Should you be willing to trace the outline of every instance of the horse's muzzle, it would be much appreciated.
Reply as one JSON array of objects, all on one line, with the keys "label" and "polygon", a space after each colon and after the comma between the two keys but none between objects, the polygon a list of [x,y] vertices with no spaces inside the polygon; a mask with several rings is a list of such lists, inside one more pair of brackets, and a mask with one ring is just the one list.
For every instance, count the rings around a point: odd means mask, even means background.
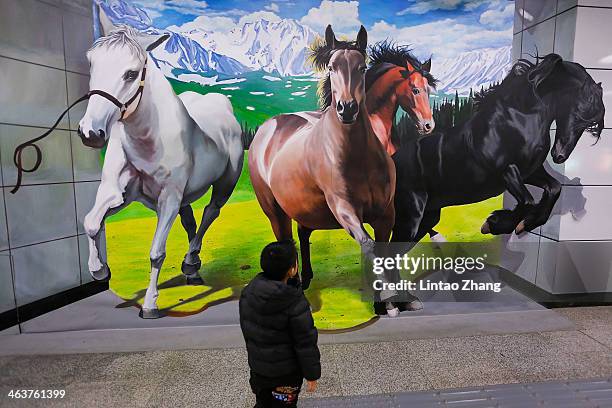
[{"label": "horse's muzzle", "polygon": [[104,130],[100,129],[97,133],[92,130],[89,131],[87,137],[79,126],[77,133],[81,139],[83,144],[88,147],[97,148],[103,148],[106,144],[106,139]]},{"label": "horse's muzzle", "polygon": [[336,110],[340,121],[344,124],[351,124],[355,122],[359,111],[359,107],[356,101],[352,100],[353,101],[340,101],[337,103]]}]

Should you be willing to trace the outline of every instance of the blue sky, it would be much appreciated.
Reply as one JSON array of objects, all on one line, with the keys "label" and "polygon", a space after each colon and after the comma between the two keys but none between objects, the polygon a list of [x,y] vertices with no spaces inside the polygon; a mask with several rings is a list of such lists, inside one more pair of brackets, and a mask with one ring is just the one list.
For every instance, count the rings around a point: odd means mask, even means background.
[{"label": "blue sky", "polygon": [[175,27],[192,22],[199,16],[201,25],[216,31],[233,28],[247,21],[262,18],[272,20],[284,18],[295,19],[321,33],[328,23],[332,24],[336,32],[351,35],[357,32],[360,24],[364,25],[373,39],[391,38],[399,42],[422,44],[423,53],[428,50],[441,56],[451,56],[462,51],[489,47],[494,48],[511,44],[514,1],[502,0],[364,0],[356,1],[306,0],[130,0],[135,4],[144,8],[153,19],[154,25],[160,28]]}]

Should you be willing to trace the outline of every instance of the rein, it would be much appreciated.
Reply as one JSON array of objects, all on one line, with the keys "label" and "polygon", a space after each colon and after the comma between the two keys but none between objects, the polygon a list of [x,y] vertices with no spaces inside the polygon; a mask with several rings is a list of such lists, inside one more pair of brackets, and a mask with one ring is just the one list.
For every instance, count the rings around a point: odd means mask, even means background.
[{"label": "rein", "polygon": [[[143,93],[145,82],[146,70],[148,59],[146,59],[143,67],[138,88],[134,95],[126,102],[122,103],[114,96],[102,90],[93,89],[75,101],[62,112],[54,124],[46,132],[39,136],[23,143],[19,145],[15,148],[13,159],[15,165],[17,169],[17,180],[15,186],[10,192],[14,194],[21,188],[23,173],[31,173],[36,171],[40,166],[43,158],[41,149],[36,143],[43,139],[56,129],[62,119],[69,110],[77,104],[89,99],[93,95],[101,96],[112,103],[120,109],[121,115],[119,120],[123,120],[126,112],[135,100]],[[32,147],[36,153],[36,159],[34,165],[30,168],[25,168],[22,163],[22,153],[27,147]]]}]

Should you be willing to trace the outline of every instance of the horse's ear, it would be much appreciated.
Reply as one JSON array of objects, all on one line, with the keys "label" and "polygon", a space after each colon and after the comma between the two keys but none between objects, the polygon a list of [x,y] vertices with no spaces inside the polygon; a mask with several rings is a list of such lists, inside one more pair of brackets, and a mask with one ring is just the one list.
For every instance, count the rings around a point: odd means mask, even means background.
[{"label": "horse's ear", "polygon": [[367,47],[367,32],[364,26],[362,24],[357,35],[356,44],[357,48],[365,52]]},{"label": "horse's ear", "polygon": [[170,34],[166,33],[161,35],[139,35],[137,40],[144,50],[148,52],[152,51],[169,38]]},{"label": "horse's ear", "polygon": [[334,33],[331,25],[328,25],[325,32],[325,38],[326,44],[329,48],[333,49],[335,48],[336,40],[335,35]]},{"label": "horse's ear", "polygon": [[563,61],[561,57],[557,54],[552,53],[547,55],[546,55],[540,63],[536,65],[536,67],[528,73],[527,78],[529,82],[533,85],[535,91],[547,79],[557,66],[557,65]]},{"label": "horse's ear", "polygon": [[427,71],[425,72],[430,72],[431,70],[431,58],[427,59],[422,65],[423,70]]}]

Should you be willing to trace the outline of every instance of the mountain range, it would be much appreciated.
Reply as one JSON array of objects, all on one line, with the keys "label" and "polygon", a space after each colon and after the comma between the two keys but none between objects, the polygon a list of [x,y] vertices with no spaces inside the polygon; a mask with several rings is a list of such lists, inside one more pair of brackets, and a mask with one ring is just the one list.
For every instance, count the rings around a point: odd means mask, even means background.
[{"label": "mountain range", "polygon": [[[235,27],[228,32],[220,33],[192,23],[164,30],[156,29],[145,10],[125,0],[95,0],[102,10],[114,25],[125,24],[147,33],[156,34],[168,32],[172,35],[164,45],[153,51],[153,56],[165,75],[180,79],[175,69],[196,73],[210,73],[235,76],[248,71],[261,70],[283,76],[310,75],[311,70],[307,63],[308,47],[314,41],[318,34],[309,27],[293,19],[282,19],[278,21],[269,21],[262,19]],[[437,59],[433,56],[432,73],[439,81],[438,92],[468,94],[470,89],[478,90],[502,79],[509,70],[511,63],[511,45],[499,48],[474,50],[463,53],[457,57],[449,59]],[[212,83],[207,78],[201,83]]]}]

